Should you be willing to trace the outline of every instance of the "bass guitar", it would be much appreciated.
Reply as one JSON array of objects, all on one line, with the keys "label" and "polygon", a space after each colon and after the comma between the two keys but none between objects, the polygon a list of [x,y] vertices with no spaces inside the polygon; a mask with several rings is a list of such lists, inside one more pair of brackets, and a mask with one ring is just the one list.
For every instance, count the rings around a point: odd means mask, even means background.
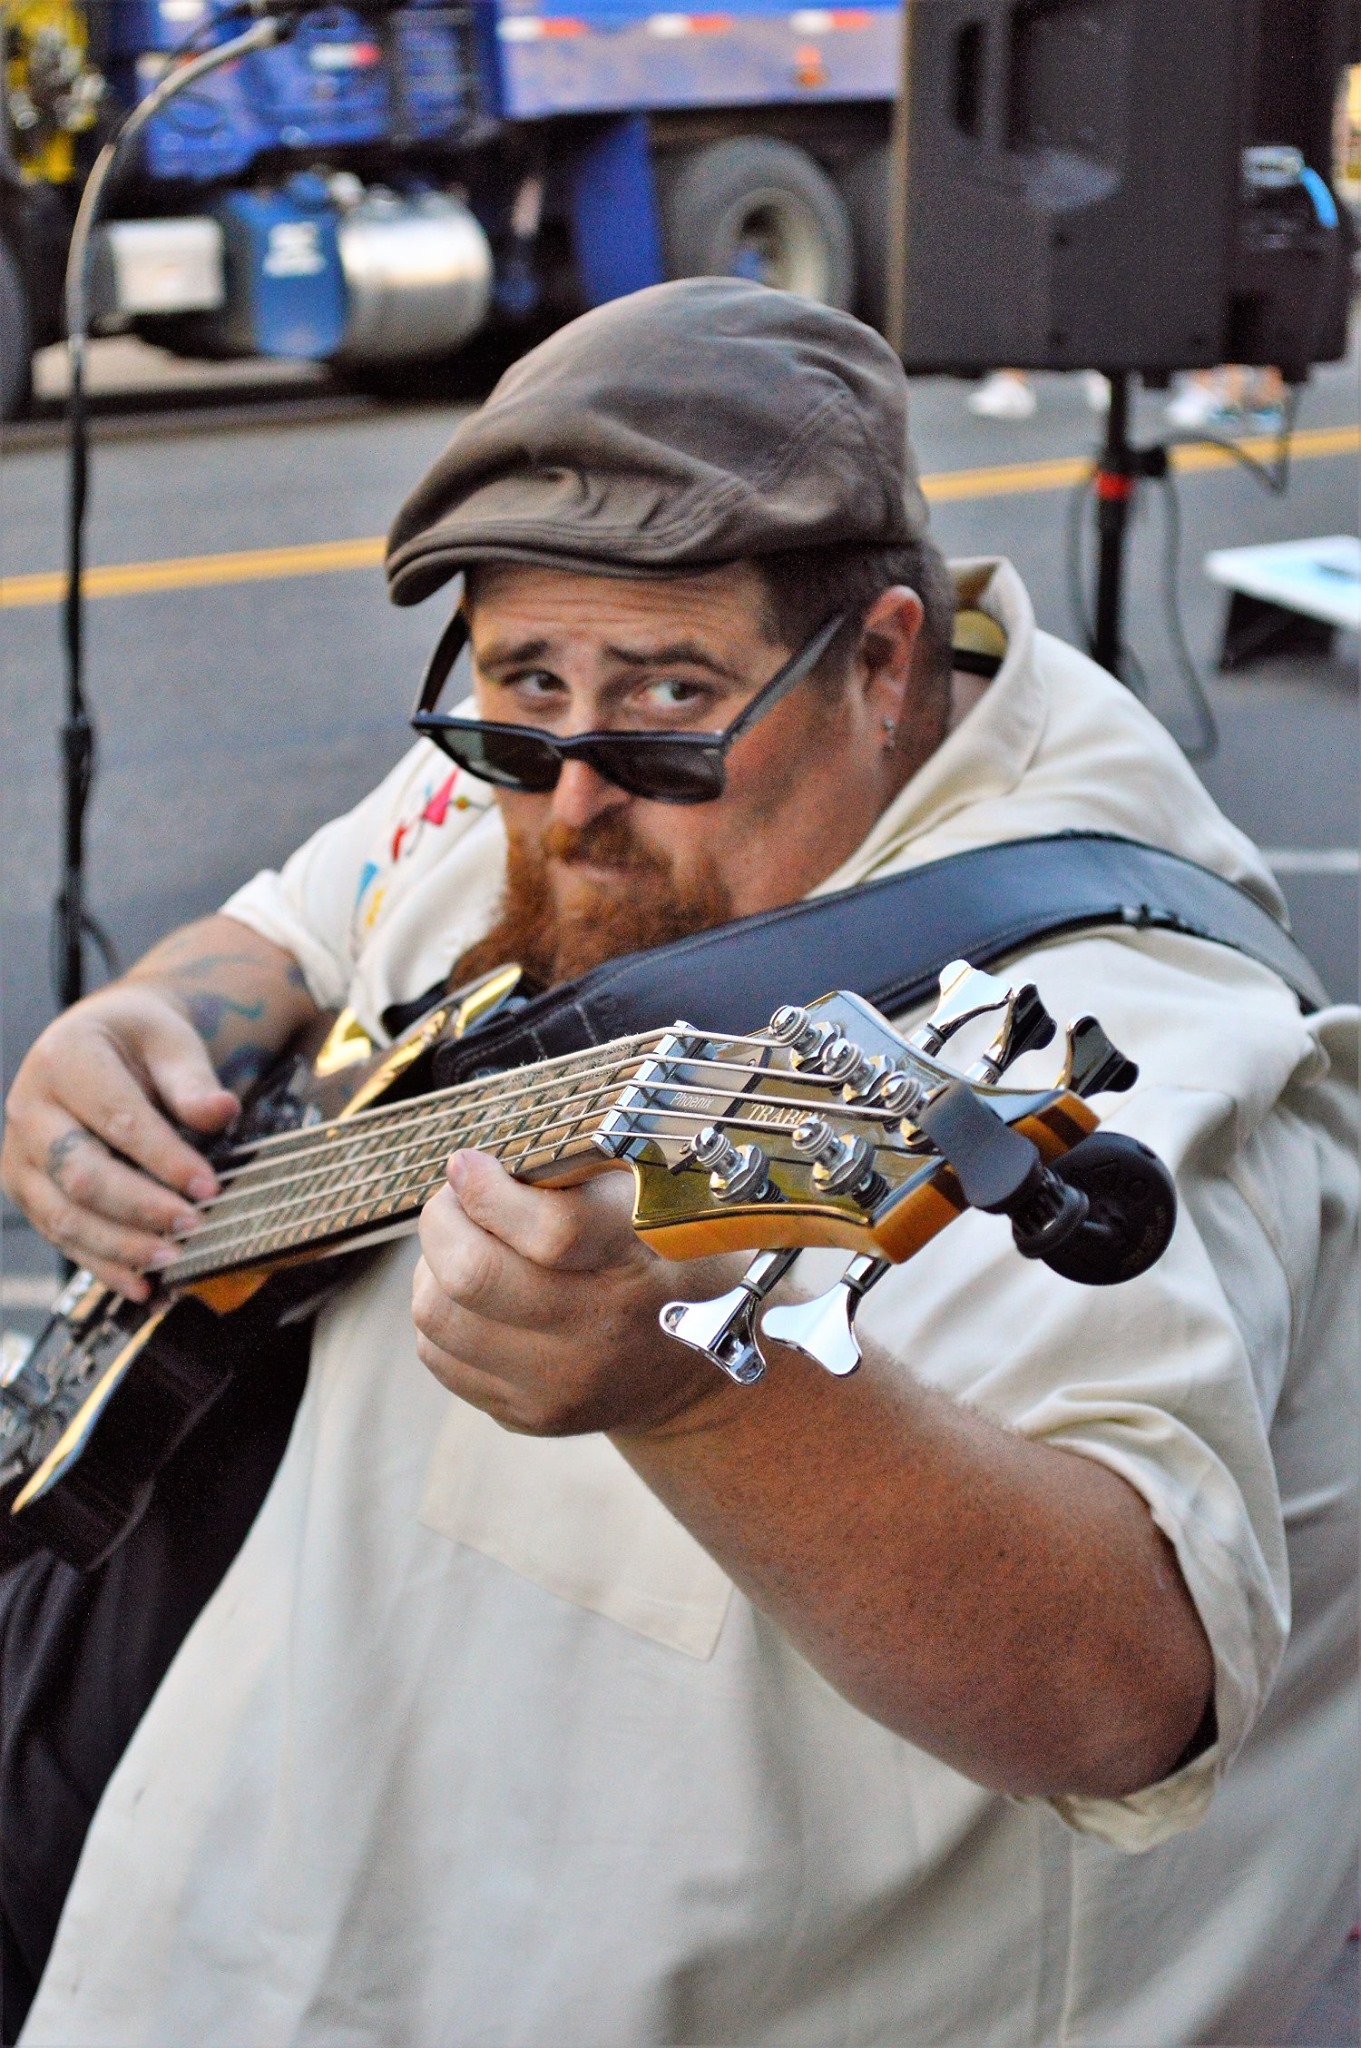
[{"label": "bass guitar", "polygon": [[[455,1148],[483,1148],[524,1181],[563,1188],[604,1170],[633,1170],[637,1234],[672,1260],[747,1249],[757,1255],[740,1284],[717,1301],[669,1303],[662,1327],[743,1383],[764,1371],[761,1337],[803,1350],[835,1374],[855,1369],[854,1310],[868,1288],[972,1206],[1009,1219],[1018,1250],[1074,1281],[1107,1285],[1144,1271],[1165,1249],[1176,1213],[1171,1177],[1147,1147],[1099,1129],[1088,1096],[1130,1086],[1138,1073],[1090,1016],[1070,1025],[1061,1073],[1039,1091],[1000,1085],[1012,1061],[1056,1035],[1037,993],[953,962],[932,1015],[906,1036],[851,993],[777,1010],[763,1030],[716,1038],[690,1022],[434,1089],[430,1070],[436,1047],[474,1032],[513,997],[520,970],[509,967],[441,1000],[390,1046],[376,1050],[349,1012],[327,1023],[321,1041],[293,1049],[213,1156],[222,1185],[147,1302],[134,1303],[78,1273],[34,1347],[0,1386],[0,1565],[41,1544],[82,1569],[102,1563],[144,1512],[159,1470],[246,1358],[256,1356],[283,1322],[308,1316],[361,1249],[413,1231]],[[769,1306],[765,1300],[805,1246],[840,1246],[853,1255],[841,1282],[817,1301]],[[956,1034],[986,1018],[992,1038],[962,1072],[941,1056]]]}]

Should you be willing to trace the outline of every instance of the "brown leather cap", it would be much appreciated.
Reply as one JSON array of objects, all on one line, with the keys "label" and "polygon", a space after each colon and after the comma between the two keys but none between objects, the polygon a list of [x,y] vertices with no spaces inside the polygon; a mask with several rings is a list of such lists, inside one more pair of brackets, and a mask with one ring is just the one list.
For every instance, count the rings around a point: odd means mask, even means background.
[{"label": "brown leather cap", "polygon": [[652,287],[589,312],[549,338],[506,372],[482,408],[460,425],[448,447],[399,512],[389,537],[387,567],[391,598],[400,605],[419,603],[471,562],[497,559],[624,576],[677,573],[799,547],[852,542],[893,547],[921,536],[928,520],[907,430],[907,384],[899,358],[874,331],[844,313],[743,280],[700,277]]}]

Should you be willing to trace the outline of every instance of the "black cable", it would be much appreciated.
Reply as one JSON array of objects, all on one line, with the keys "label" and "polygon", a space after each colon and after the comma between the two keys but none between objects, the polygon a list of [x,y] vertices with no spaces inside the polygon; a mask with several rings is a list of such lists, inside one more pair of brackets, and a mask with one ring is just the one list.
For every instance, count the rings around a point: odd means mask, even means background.
[{"label": "black cable", "polygon": [[[241,0],[226,13],[214,15],[170,52],[165,75],[125,118],[98,154],[80,197],[68,252],[65,298],[69,375],[67,571],[63,605],[67,690],[62,742],[65,793],[62,880],[53,908],[51,947],[55,997],[60,1008],[68,1006],[83,994],[85,943],[92,940],[110,972],[117,972],[116,954],[108,935],[86,909],[84,898],[84,826],[96,770],[96,737],[84,689],[84,541],[89,492],[89,452],[85,365],[89,318],[89,253],[102,202],[136,140],[162,107],[211,71],[257,48],[268,48],[292,31],[288,20],[264,16],[265,0]],[[225,21],[254,16],[252,27],[193,56],[193,48],[209,31],[216,37]]]},{"label": "black cable", "polygon": [[1160,480],[1164,490],[1164,544],[1162,554],[1162,572],[1164,603],[1168,633],[1199,728],[1199,735],[1193,745],[1182,744],[1188,759],[1196,763],[1210,759],[1218,749],[1219,733],[1216,718],[1185,632],[1180,595],[1180,568],[1182,529],[1180,502],[1173,468],[1170,462]]},{"label": "black cable", "polygon": [[1162,444],[1168,451],[1181,446],[1208,446],[1218,449],[1239,464],[1271,495],[1283,495],[1288,488],[1292,439],[1303,387],[1296,384],[1290,388],[1285,402],[1281,408],[1274,459],[1270,465],[1261,462],[1236,442],[1217,435],[1189,433],[1173,435]]},{"label": "black cable", "polygon": [[[1151,475],[1164,486],[1164,532],[1161,579],[1168,634],[1198,728],[1196,740],[1182,747],[1189,760],[1199,763],[1212,757],[1220,743],[1217,721],[1185,630],[1180,591],[1180,568],[1183,526],[1171,451],[1180,446],[1210,446],[1229,456],[1272,496],[1284,495],[1289,483],[1292,442],[1303,387],[1292,386],[1282,407],[1273,460],[1265,464],[1234,441],[1213,434],[1174,434],[1140,454],[1162,452],[1165,464]],[[1065,520],[1065,561],[1068,601],[1078,635],[1089,646],[1093,630],[1087,604],[1084,523],[1099,466],[1099,459],[1070,493]],[[1147,679],[1141,663],[1130,648],[1121,647],[1121,667],[1134,694],[1147,703]]]}]

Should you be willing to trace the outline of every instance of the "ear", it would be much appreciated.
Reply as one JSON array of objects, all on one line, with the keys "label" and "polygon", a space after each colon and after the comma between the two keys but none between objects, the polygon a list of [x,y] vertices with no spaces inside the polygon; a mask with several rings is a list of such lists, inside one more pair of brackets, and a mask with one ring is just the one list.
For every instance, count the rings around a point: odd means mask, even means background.
[{"label": "ear", "polygon": [[921,598],[910,587],[898,585],[881,592],[864,616],[855,669],[871,713],[896,731],[913,713],[912,692],[915,660],[924,614]]}]

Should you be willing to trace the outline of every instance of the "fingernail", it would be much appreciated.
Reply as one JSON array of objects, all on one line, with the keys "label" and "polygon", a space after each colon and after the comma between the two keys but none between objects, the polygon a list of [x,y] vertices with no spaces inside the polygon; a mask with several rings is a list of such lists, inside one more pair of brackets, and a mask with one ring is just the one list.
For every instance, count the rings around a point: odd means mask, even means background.
[{"label": "fingernail", "polygon": [[463,1150],[452,1155],[448,1163],[447,1176],[452,1186],[458,1191],[466,1180],[468,1171],[468,1154]]},{"label": "fingernail", "polygon": [[195,1212],[185,1212],[175,1218],[171,1226],[174,1236],[179,1239],[183,1239],[193,1234],[199,1226],[200,1219]]},{"label": "fingernail", "polygon": [[147,1270],[158,1271],[163,1270],[175,1262],[180,1256],[179,1246],[163,1244],[158,1245],[147,1262]]},{"label": "fingernail", "polygon": [[187,1184],[186,1192],[194,1201],[202,1201],[210,1199],[218,1192],[218,1185],[215,1176],[208,1172],[195,1172]]}]

